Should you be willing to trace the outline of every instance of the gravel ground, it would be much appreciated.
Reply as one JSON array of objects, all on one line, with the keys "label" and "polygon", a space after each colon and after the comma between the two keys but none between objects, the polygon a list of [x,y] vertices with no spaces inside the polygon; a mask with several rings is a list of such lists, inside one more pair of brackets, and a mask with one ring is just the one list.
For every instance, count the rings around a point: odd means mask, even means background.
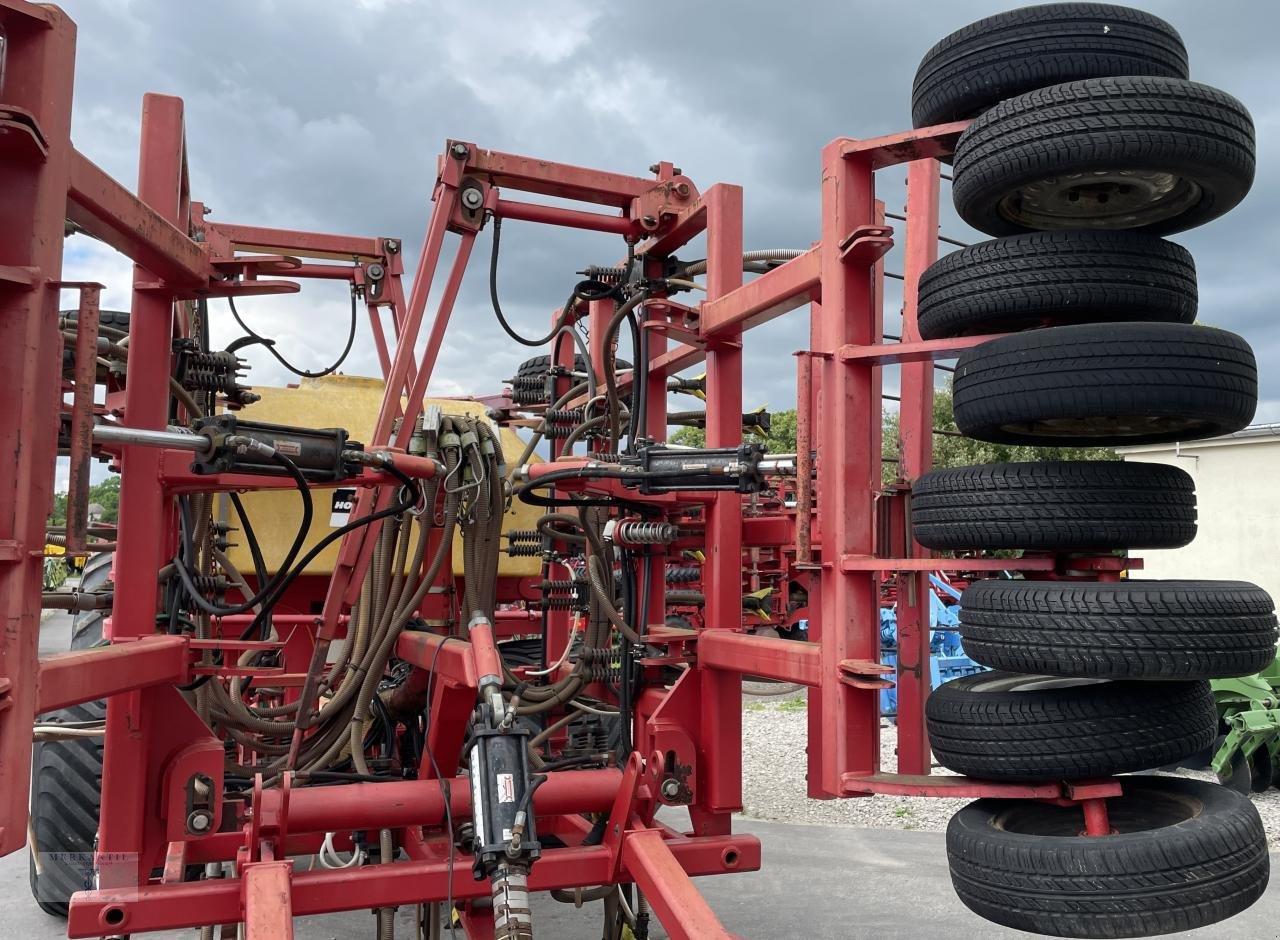
[{"label": "gravel ground", "polygon": [[[806,795],[804,752],[807,722],[803,690],[775,696],[744,696],[743,733],[743,813],[748,817],[802,824],[839,825],[864,828],[933,831],[943,831],[951,815],[969,800],[884,796],[835,800],[811,800]],[[1253,796],[1273,848],[1280,848],[1280,791],[1274,788]],[[881,767],[891,771],[896,763],[897,728],[882,720],[881,737]],[[1177,774],[1207,780],[1215,779],[1208,771],[1180,770]],[[748,684],[748,688],[764,691],[769,686]],[[935,768],[934,773],[950,773],[943,768]]]}]

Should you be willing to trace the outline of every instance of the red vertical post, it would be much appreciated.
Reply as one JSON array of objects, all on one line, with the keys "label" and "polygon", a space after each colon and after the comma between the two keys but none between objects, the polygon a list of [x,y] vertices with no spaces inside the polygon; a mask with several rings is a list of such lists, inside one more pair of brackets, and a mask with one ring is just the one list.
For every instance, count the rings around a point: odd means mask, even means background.
[{"label": "red vertical post", "polygon": [[[832,797],[841,795],[843,773],[875,771],[879,762],[879,712],[877,691],[853,688],[841,682],[840,663],[846,659],[873,660],[878,658],[878,594],[874,572],[843,572],[839,560],[846,554],[871,555],[874,549],[874,494],[880,487],[880,386],[878,369],[869,359],[843,363],[834,355],[821,361],[816,442],[819,458],[817,505],[822,521],[822,567],[819,579],[821,610],[816,637],[821,647],[821,683],[809,693],[810,726],[820,733],[809,742],[809,794]],[[841,246],[861,227],[875,224],[874,175],[867,157],[843,158],[838,140],[824,148],[822,173],[821,300],[810,325],[813,350],[833,355],[843,344],[868,345],[881,339],[881,316],[874,302],[871,264],[843,255]]]},{"label": "red vertical post", "polygon": [[[931,687],[929,662],[930,644],[929,572],[899,572],[897,616],[899,649],[897,671],[898,729],[898,772],[908,774],[928,774],[932,760],[924,720],[924,706]],[[938,258],[939,166],[935,159],[914,161],[908,165],[902,339],[906,343],[921,340],[917,322],[920,275]],[[903,477],[908,486],[930,469],[932,462],[932,423],[934,372],[932,359],[903,363],[900,368],[900,439]],[[911,557],[927,557],[929,552],[911,538],[909,524],[907,528]]]},{"label": "red vertical post", "polygon": [[[707,759],[699,784],[698,804],[713,814],[723,814],[723,831],[727,831],[730,813],[741,807],[741,675],[725,671],[702,669],[701,736]],[[705,599],[704,623],[711,629],[737,629],[742,623],[742,496],[733,492],[719,492],[707,508],[706,555],[703,572]],[[741,443],[742,385],[742,347],[740,331],[719,336],[707,346],[706,441],[708,447],[735,447]],[[742,285],[742,189],[734,185],[716,184],[703,196],[707,207],[707,300],[726,295]]]},{"label": "red vertical post", "polygon": [[[98,847],[101,864],[101,887],[133,885],[149,876],[149,863],[143,859],[144,820],[149,794],[147,789],[149,738],[157,730],[146,723],[161,718],[155,689],[144,689],[108,699],[103,776],[103,807]],[[170,547],[166,521],[170,515],[170,501],[158,484],[161,455],[159,448],[123,447],[118,546],[114,564],[115,598],[107,635],[116,640],[153,634],[157,607],[157,576]],[[154,275],[136,265],[130,324],[130,361],[141,366],[129,370],[126,387],[124,423],[133,428],[164,429],[168,418],[170,360],[173,335],[173,294],[156,284]],[[185,163],[182,100],[149,93],[143,101],[138,196],[158,213],[178,224],[181,219]]]},{"label": "red vertical post", "polygon": [[[644,339],[647,350],[647,361],[639,361],[638,355],[632,382],[641,374],[640,369],[648,370],[645,400],[646,426],[638,432],[659,443],[667,440],[668,370],[664,368],[650,369],[651,364],[659,360],[669,347],[666,334],[658,329],[646,330]],[[648,614],[648,623],[641,625],[647,630],[652,625],[663,625],[665,621],[666,566],[668,558],[668,551],[661,545],[650,546],[651,557],[648,561],[651,573]],[[662,260],[645,258],[645,273],[655,277],[662,276],[663,264]],[[647,307],[642,307],[641,330],[650,319]],[[651,319],[656,322],[664,318],[656,313]]]},{"label": "red vertical post", "polygon": [[0,134],[0,267],[29,272],[30,283],[0,282],[0,371],[6,382],[5,404],[0,409],[0,520],[0,856],[15,851],[25,844],[31,749],[31,723],[37,704],[37,665],[45,527],[52,504],[55,475],[62,344],[58,328],[59,290],[71,146],[70,131],[76,32],[73,22],[58,8],[41,6],[28,13],[0,9],[0,24],[7,33],[7,70],[0,103],[29,111],[40,128],[48,151],[39,157],[23,146],[22,134]]}]

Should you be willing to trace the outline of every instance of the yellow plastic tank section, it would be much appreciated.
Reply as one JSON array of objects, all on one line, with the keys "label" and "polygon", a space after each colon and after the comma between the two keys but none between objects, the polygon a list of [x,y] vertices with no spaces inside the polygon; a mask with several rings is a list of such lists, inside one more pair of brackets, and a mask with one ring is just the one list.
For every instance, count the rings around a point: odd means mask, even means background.
[{"label": "yellow plastic tank section", "polygon": [[[368,444],[382,400],[384,385],[382,379],[336,375],[302,380],[298,387],[253,387],[262,399],[239,412],[245,420],[314,428],[345,427],[352,440]],[[241,496],[260,545],[268,572],[274,574],[287,552],[301,522],[301,507],[297,490],[291,489],[248,493]],[[341,519],[331,526],[335,489],[313,489],[314,517],[302,553],[347,520]],[[539,575],[542,561],[536,557],[508,557],[505,552],[499,555],[499,575],[525,577]],[[534,529],[542,510],[515,500],[504,519],[503,530]],[[425,406],[438,405],[445,414],[483,416],[487,408],[480,403],[449,399],[425,399]],[[334,541],[305,569],[308,575],[332,574],[341,540]],[[500,438],[508,467],[523,454],[525,442],[510,428],[500,428]],[[253,572],[253,563],[242,533],[228,555],[241,572]],[[462,574],[461,534],[455,537],[453,560],[455,574]],[[238,524],[226,498],[221,508],[232,525]]]}]

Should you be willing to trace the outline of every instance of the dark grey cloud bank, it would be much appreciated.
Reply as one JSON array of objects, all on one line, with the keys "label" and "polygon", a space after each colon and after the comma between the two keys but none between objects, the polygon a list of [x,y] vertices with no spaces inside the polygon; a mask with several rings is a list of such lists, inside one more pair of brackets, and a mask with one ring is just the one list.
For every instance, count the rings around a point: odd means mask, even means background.
[{"label": "dark grey cloud bank", "polygon": [[[193,189],[223,220],[397,236],[416,246],[426,223],[436,155],[447,136],[469,139],[487,147],[638,174],[657,159],[672,159],[704,188],[717,180],[745,186],[747,247],[805,246],[817,236],[819,148],[835,136],[872,136],[908,127],[910,81],[922,52],[946,33],[982,16],[1019,4],[983,0],[943,3],[593,3],[564,0],[537,3],[331,2],[176,3],[164,0],[103,3],[80,0],[65,5],[80,27],[74,132],[77,145],[124,182],[134,182],[140,95],[152,89],[185,98]],[[1280,332],[1273,309],[1280,290],[1280,220],[1280,81],[1274,45],[1280,12],[1273,4],[1152,0],[1142,5],[1176,25],[1190,49],[1193,78],[1225,89],[1246,102],[1259,129],[1259,177],[1246,203],[1222,220],[1176,238],[1195,254],[1200,274],[1203,321],[1240,331],[1254,344],[1264,371],[1259,419],[1280,420]],[[622,250],[618,239],[510,225],[504,235],[502,294],[511,317],[529,332],[543,325],[584,262],[613,262]],[[493,322],[485,292],[486,234],[469,275],[434,385],[442,393],[494,390],[526,352],[505,341]],[[346,299],[330,285],[294,297],[244,303],[245,316],[296,350],[295,361],[321,363],[345,327]],[[808,319],[798,313],[748,336],[746,403],[786,407],[794,401],[792,360],[779,354],[804,346]],[[69,260],[73,269],[109,279],[108,302],[127,299],[128,268],[102,248],[78,239]],[[884,174],[880,193],[891,208],[902,202],[901,175]],[[956,220],[944,188],[944,231],[977,240]],[[263,383],[285,379],[268,360],[259,360],[253,378]],[[368,344],[350,368],[371,375],[377,368]],[[887,322],[892,323],[899,295],[887,296]]]}]

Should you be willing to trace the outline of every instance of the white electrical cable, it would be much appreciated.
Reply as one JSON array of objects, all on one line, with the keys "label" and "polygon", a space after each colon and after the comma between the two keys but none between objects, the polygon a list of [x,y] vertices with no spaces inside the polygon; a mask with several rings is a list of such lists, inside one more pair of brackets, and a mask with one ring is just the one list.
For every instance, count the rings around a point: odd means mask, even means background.
[{"label": "white electrical cable", "polygon": [[569,654],[578,631],[579,618],[575,617],[571,625],[571,630],[564,650],[556,662],[546,669],[526,672],[525,676],[543,676],[553,673],[558,670],[566,660]]},{"label": "white electrical cable", "polygon": [[67,727],[56,724],[38,724],[33,726],[32,741],[55,741],[82,738],[102,737],[105,733],[105,727],[99,728],[85,728]]},{"label": "white electrical cable", "polygon": [[333,845],[334,832],[327,832],[317,856],[322,866],[327,869],[345,869],[362,865],[366,857],[364,850],[357,848],[350,859],[344,862],[339,856]]},{"label": "white electrical cable", "polygon": [[587,705],[578,700],[574,699],[566,703],[570,706],[581,710],[590,713],[603,716],[616,716],[620,713],[616,710],[606,710]]}]

